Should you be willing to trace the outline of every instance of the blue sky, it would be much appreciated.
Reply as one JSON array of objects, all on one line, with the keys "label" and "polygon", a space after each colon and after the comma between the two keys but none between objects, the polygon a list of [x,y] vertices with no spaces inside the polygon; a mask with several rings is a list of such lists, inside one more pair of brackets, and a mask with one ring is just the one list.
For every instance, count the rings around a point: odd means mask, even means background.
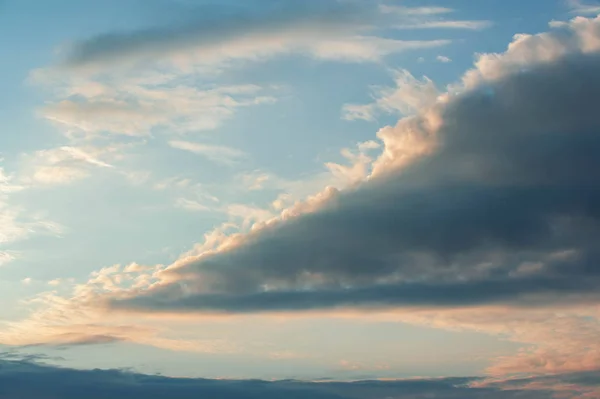
[{"label": "blue sky", "polygon": [[[568,99],[595,101],[592,69],[600,40],[599,3],[556,0],[441,0],[437,1],[285,0],[106,0],[0,0],[0,145],[0,302],[0,347],[11,353],[46,355],[45,363],[74,369],[121,368],[173,377],[338,380],[483,376],[498,377],[581,372],[600,369],[600,356],[576,357],[599,350],[591,338],[598,332],[598,301],[590,292],[569,289],[584,280],[593,286],[597,214],[590,204],[597,194],[593,158],[598,128],[593,111]],[[568,287],[552,281],[566,269],[593,275]]]}]

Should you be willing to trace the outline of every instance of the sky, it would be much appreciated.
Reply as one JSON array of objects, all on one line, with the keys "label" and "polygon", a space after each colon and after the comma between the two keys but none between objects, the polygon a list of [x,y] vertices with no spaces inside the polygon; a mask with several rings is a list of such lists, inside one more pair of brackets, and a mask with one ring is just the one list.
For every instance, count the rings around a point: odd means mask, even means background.
[{"label": "sky", "polygon": [[600,2],[571,0],[58,0],[0,0],[0,349],[0,398],[55,398],[184,398],[205,395],[217,398],[429,399],[446,398],[600,398],[600,145]]}]

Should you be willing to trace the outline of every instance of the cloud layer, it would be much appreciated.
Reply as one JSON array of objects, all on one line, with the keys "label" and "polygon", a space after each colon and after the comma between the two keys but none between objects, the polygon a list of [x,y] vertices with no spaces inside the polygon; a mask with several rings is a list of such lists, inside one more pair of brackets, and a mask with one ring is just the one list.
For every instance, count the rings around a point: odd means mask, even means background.
[{"label": "cloud layer", "polygon": [[[434,399],[438,398],[455,399],[546,399],[558,387],[563,399],[593,397],[584,395],[598,386],[598,373],[592,373],[560,376],[544,379],[530,379],[498,382],[488,385],[479,378],[459,378],[383,381],[331,382],[305,382],[292,380],[271,382],[258,380],[233,380],[181,379],[131,373],[117,370],[95,370],[83,371],[46,366],[28,361],[0,360],[0,395],[6,399],[30,399],[43,397],[48,398],[74,399],[84,397],[92,399],[102,399],[122,397],[151,399],[168,398],[188,398],[209,397],[217,399],[248,398],[278,399],[282,398],[357,399],[396,397],[406,399]],[[576,382],[587,388],[583,390],[563,385]]]}]

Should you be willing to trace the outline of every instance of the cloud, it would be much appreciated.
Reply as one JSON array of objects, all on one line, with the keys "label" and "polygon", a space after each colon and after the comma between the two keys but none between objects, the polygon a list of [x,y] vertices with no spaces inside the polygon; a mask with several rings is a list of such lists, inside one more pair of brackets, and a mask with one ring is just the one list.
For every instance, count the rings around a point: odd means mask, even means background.
[{"label": "cloud", "polygon": [[247,227],[251,226],[255,223],[259,223],[271,220],[275,216],[270,210],[242,204],[234,204],[227,206],[226,211],[229,216],[234,218],[238,218],[242,220],[243,226]]},{"label": "cloud", "polygon": [[114,166],[100,159],[108,157],[114,158],[117,147],[111,146],[101,148],[89,146],[87,147],[63,146],[57,148],[45,150],[40,150],[25,156],[25,166],[22,179],[25,184],[32,185],[57,185],[68,184],[81,179],[88,177],[91,169],[98,168],[113,169]]},{"label": "cloud", "polygon": [[51,90],[52,100],[39,111],[41,116],[60,127],[69,136],[92,138],[106,134],[115,134],[133,137],[145,137],[155,130],[172,134],[215,129],[232,116],[238,108],[267,104],[277,101],[271,94],[274,90],[253,85],[196,86],[184,84],[187,74],[172,75],[164,73],[150,73],[139,76],[123,76],[109,75],[86,77],[77,77],[70,75],[61,75],[48,71],[38,71],[32,74],[31,80],[40,85]]},{"label": "cloud", "polygon": [[[26,213],[22,207],[0,202],[0,245],[4,245],[28,238],[34,234],[39,234],[60,235],[64,228],[57,223],[46,219],[38,214],[34,214]],[[8,251],[9,254],[14,252]]]},{"label": "cloud", "polygon": [[1,166],[0,168],[0,264],[5,264],[14,259],[17,255],[16,251],[3,250],[2,246],[16,242],[27,238],[34,234],[46,234],[57,235],[61,233],[63,229],[60,225],[47,219],[38,213],[27,212],[23,207],[14,204],[11,197],[17,193],[27,189],[27,185],[16,183],[16,177],[12,174],[7,174]]},{"label": "cloud", "polygon": [[444,63],[448,63],[452,62],[452,59],[446,56],[438,55],[436,58],[437,61]]},{"label": "cloud", "polygon": [[[250,13],[246,8],[224,7],[217,11],[201,7],[191,8],[186,13],[188,17],[185,23],[152,27],[137,31],[107,33],[75,43],[66,53],[63,67],[95,70],[110,65],[138,65],[146,61],[167,60],[178,65],[209,65],[222,64],[235,59],[255,60],[283,54],[297,53],[328,60],[357,62],[377,61],[389,54],[412,49],[449,44],[448,40],[417,41],[407,41],[370,36],[368,32],[387,22],[377,7],[369,7],[357,2],[319,1],[309,1],[301,3],[285,2],[273,7],[266,3]],[[417,9],[406,8],[408,15],[419,16],[423,14]]]},{"label": "cloud", "polygon": [[400,22],[396,21],[393,26],[397,29],[405,30],[424,29],[453,29],[482,30],[491,27],[493,22],[485,20],[447,20],[438,18],[441,15],[446,15],[454,12],[454,9],[443,7],[408,7],[400,6],[380,5],[380,11],[385,14],[391,14],[400,18]]},{"label": "cloud", "polygon": [[[76,370],[51,366],[24,360],[0,360],[0,395],[7,399],[30,399],[42,397],[59,397],[65,399],[85,398],[94,399],[119,397],[156,399],[177,397],[181,399],[203,397],[219,399],[240,398],[251,398],[278,399],[282,398],[349,399],[363,399],[377,397],[400,397],[408,399],[442,398],[449,399],[545,399],[552,395],[556,386],[563,383],[566,387],[559,391],[565,399],[581,398],[581,389],[590,391],[598,386],[598,373],[558,376],[545,380],[532,379],[508,381],[499,381],[489,386],[474,386],[482,380],[478,378],[452,378],[376,381],[336,382],[332,381],[312,382],[293,380],[272,381],[252,380],[232,380],[188,379],[140,374],[118,370]],[[541,383],[545,388],[537,389],[531,385]],[[41,362],[47,359],[32,358]]]},{"label": "cloud", "polygon": [[[597,181],[600,122],[592,100],[600,95],[598,75],[600,40],[589,32],[599,32],[600,20],[574,20],[568,28],[535,36],[517,37],[506,53],[482,56],[468,76],[478,73],[478,85],[469,80],[461,94],[448,94],[429,107],[378,132],[386,147],[367,183],[332,195],[312,212],[270,223],[234,239],[222,249],[182,260],[161,274],[162,282],[147,290],[135,291],[111,300],[112,308],[167,312],[236,312],[295,311],[345,307],[452,307],[504,304],[520,307],[580,303],[597,303],[599,283],[595,243],[600,232],[600,192]],[[534,50],[525,61],[517,57],[525,48]],[[578,46],[553,52],[565,42]],[[566,257],[555,256],[567,250],[574,255]],[[527,269],[531,263],[540,263],[539,268]]]},{"label": "cloud", "polygon": [[98,132],[115,132],[133,136],[145,133],[152,126],[165,120],[160,114],[153,114],[150,109],[142,109],[123,103],[108,101],[80,101],[63,100],[47,106],[42,111],[44,117],[52,122],[85,132],[91,133]]},{"label": "cloud", "polygon": [[580,0],[567,0],[567,4],[571,9],[571,13],[581,15],[595,15],[600,14],[600,4],[596,2],[594,3],[587,3]]},{"label": "cloud", "polygon": [[[262,8],[252,11],[244,7],[225,6],[214,8],[197,7],[185,8],[186,20],[171,25],[159,26],[138,31],[107,33],[72,44],[66,52],[63,67],[34,70],[29,81],[50,90],[51,100],[38,112],[41,116],[56,125],[70,138],[96,138],[106,134],[116,134],[134,137],[146,136],[156,132],[173,134],[216,129],[240,108],[275,102],[274,89],[252,85],[224,86],[189,85],[190,81],[198,82],[198,75],[207,76],[232,65],[234,60],[262,60],[278,55],[298,54],[329,61],[354,62],[380,62],[388,55],[404,51],[443,46],[450,43],[448,39],[424,40],[402,40],[378,34],[399,15],[382,12],[375,7],[353,2],[325,1],[286,2],[275,5],[263,4]],[[43,173],[40,178],[78,178],[70,170]],[[406,8],[407,18],[422,18],[423,9]]]},{"label": "cloud", "polygon": [[560,398],[571,398],[592,399],[600,395],[600,374],[598,370],[590,371],[556,374],[535,377],[492,380],[475,381],[471,386],[478,387],[502,388],[504,390],[546,391],[554,393],[553,397]]},{"label": "cloud", "polygon": [[302,202],[318,193],[325,187],[336,189],[342,189],[354,185],[367,178],[371,171],[371,167],[374,155],[381,144],[373,140],[356,143],[354,147],[347,147],[340,150],[341,161],[335,162],[331,161],[324,164],[324,170],[310,176],[304,176],[299,179],[286,179],[273,173],[257,170],[240,174],[236,178],[235,184],[249,191],[264,190],[273,190],[279,193],[277,199],[271,203],[273,208],[280,211],[288,208],[285,212],[293,212],[296,203],[300,208],[304,206]]},{"label": "cloud", "polygon": [[461,83],[455,88],[450,87],[451,91],[472,88],[487,82],[492,82],[503,78],[509,75],[527,71],[532,66],[545,63],[550,63],[570,56],[597,53],[600,47],[600,42],[598,38],[598,18],[589,18],[577,17],[568,22],[558,24],[550,23],[553,30],[535,35],[525,34],[517,34],[506,52],[499,56],[495,54],[480,54],[476,60],[475,67],[464,75]]},{"label": "cloud", "polygon": [[490,21],[481,21],[459,20],[450,20],[446,21],[440,20],[442,21],[425,21],[418,23],[414,23],[400,24],[395,26],[396,29],[455,29],[478,30],[482,30],[490,27],[494,24]]},{"label": "cloud", "polygon": [[5,251],[0,251],[0,267],[14,260],[15,260],[16,257],[14,253],[13,252]]},{"label": "cloud", "polygon": [[231,353],[239,351],[234,345],[222,339],[185,339],[173,338],[173,333],[166,325],[152,326],[147,320],[108,314],[89,304],[98,292],[119,292],[124,284],[131,288],[146,286],[156,280],[153,275],[160,267],[149,267],[133,263],[127,266],[115,265],[92,273],[89,280],[84,284],[76,284],[71,281],[58,281],[62,284],[61,291],[68,290],[72,291],[72,297],[67,300],[56,291],[43,292],[25,302],[36,309],[27,319],[20,321],[6,321],[0,333],[0,345],[7,345],[13,347],[44,347],[65,348],[84,345],[102,345],[123,342],[131,342],[176,351],[195,353]]},{"label": "cloud", "polygon": [[369,121],[373,121],[380,112],[395,114],[408,115],[412,114],[434,103],[439,93],[435,83],[425,76],[420,80],[416,78],[407,70],[394,70],[392,73],[396,86],[395,88],[388,88],[376,87],[372,88],[372,96],[375,100],[375,103],[365,105],[349,104],[344,105],[342,113],[342,117],[347,120],[356,120],[360,119]]},{"label": "cloud", "polygon": [[197,201],[184,198],[178,198],[176,201],[176,206],[183,209],[190,211],[196,212],[201,211],[201,212],[210,211],[211,207],[208,206],[201,203]]},{"label": "cloud", "polygon": [[400,6],[396,6],[390,5],[383,4],[379,5],[379,9],[382,13],[387,14],[393,14],[403,16],[428,16],[444,14],[452,13],[454,10],[450,8],[437,6],[411,7]]},{"label": "cloud", "polygon": [[600,333],[600,326],[597,321],[600,317],[597,307],[588,304],[567,306],[563,305],[559,306],[539,307],[524,307],[499,305],[441,309],[433,308],[382,311],[374,320],[381,321],[397,321],[457,332],[470,331],[492,335],[522,345],[517,352],[491,358],[486,370],[486,374],[502,378],[508,375],[543,375],[584,371],[592,371],[600,369],[600,354],[597,349],[597,337]]},{"label": "cloud", "polygon": [[233,165],[248,156],[243,151],[233,148],[222,146],[204,144],[178,140],[169,141],[169,145],[173,148],[191,152],[195,154],[201,155],[214,162],[217,163],[229,165]]}]

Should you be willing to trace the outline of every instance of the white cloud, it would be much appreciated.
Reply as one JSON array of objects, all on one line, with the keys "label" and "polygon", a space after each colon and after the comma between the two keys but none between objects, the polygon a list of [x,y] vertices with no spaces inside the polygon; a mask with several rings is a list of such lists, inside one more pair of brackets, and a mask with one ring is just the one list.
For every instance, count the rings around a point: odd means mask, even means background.
[{"label": "white cloud", "polygon": [[68,184],[87,177],[90,173],[91,168],[99,168],[112,169],[115,167],[100,158],[105,157],[114,157],[116,152],[118,152],[118,147],[110,146],[101,148],[89,146],[85,147],[65,146],[47,150],[40,150],[24,157],[25,163],[22,180],[27,184],[55,185]]},{"label": "white cloud", "polygon": [[[232,353],[239,350],[227,341],[220,339],[182,339],[172,338],[173,333],[165,325],[150,327],[147,320],[125,315],[99,315],[89,301],[97,294],[103,292],[117,293],[125,286],[135,289],[145,287],[155,281],[154,273],[161,268],[132,264],[126,266],[116,265],[93,272],[84,284],[76,284],[71,280],[54,280],[49,283],[53,286],[63,284],[66,291],[70,292],[71,298],[67,300],[53,291],[41,293],[26,302],[38,308],[28,319],[17,322],[6,322],[0,332],[0,341],[5,345],[17,346],[30,345],[42,345],[63,347],[73,345],[88,345],[118,342],[132,342],[177,351],[203,353]],[[24,279],[23,284],[30,284],[32,279]],[[100,324],[98,318],[103,319]]]},{"label": "white cloud", "polygon": [[246,173],[240,176],[243,182],[243,185],[248,188],[248,190],[252,191],[264,189],[263,188],[270,183],[268,182],[273,178],[270,174],[258,171],[255,173]]},{"label": "white cloud", "polygon": [[444,20],[430,21],[427,20],[419,22],[394,25],[396,29],[454,29],[477,30],[482,30],[490,27],[494,24],[490,21],[455,20]]},{"label": "white cloud", "polygon": [[234,218],[238,218],[242,220],[242,228],[246,228],[250,226],[255,223],[261,223],[273,219],[276,215],[272,212],[270,210],[248,205],[242,204],[234,204],[227,206],[226,213],[230,216]]},{"label": "white cloud", "polygon": [[90,138],[107,134],[116,134],[135,137],[147,136],[156,128],[171,134],[215,129],[232,116],[238,108],[271,103],[277,101],[270,94],[272,90],[254,85],[216,86],[196,87],[182,84],[189,75],[150,74],[142,76],[125,76],[80,77],[67,75],[63,76],[49,71],[38,71],[31,76],[33,81],[51,89],[54,99],[39,111],[41,115],[58,126],[71,136],[76,132]]},{"label": "white cloud", "polygon": [[493,82],[510,74],[526,70],[538,65],[548,64],[558,59],[571,55],[584,53],[589,54],[600,50],[600,39],[597,34],[600,17],[590,18],[577,17],[566,23],[551,23],[553,30],[535,35],[525,34],[517,34],[504,53],[497,53],[479,54],[474,68],[464,74],[461,83],[450,88],[450,92],[460,92],[475,87],[484,82]]},{"label": "white cloud", "polygon": [[7,195],[7,194],[16,192],[21,190],[25,187],[13,183],[14,177],[11,175],[6,174],[4,168],[0,167],[0,198]]},{"label": "white cloud", "polygon": [[228,165],[232,165],[248,157],[247,154],[240,150],[224,146],[212,145],[198,143],[178,140],[169,141],[169,145],[174,148],[194,153],[195,154],[201,155],[214,162]]},{"label": "white cloud", "polygon": [[581,15],[595,15],[600,14],[600,3],[597,2],[593,3],[589,3],[579,0],[567,0],[567,4],[571,9],[571,13]]},{"label": "white cloud", "polygon": [[310,50],[312,54],[320,58],[324,59],[346,61],[380,61],[386,56],[391,54],[414,49],[439,47],[449,44],[451,40],[413,41],[407,41],[365,36],[356,36],[356,37],[333,40],[325,40],[315,43]]},{"label": "white cloud", "polygon": [[8,251],[1,251],[0,249],[0,267],[3,266],[16,259],[16,255],[14,252]]},{"label": "white cloud", "polygon": [[397,6],[383,4],[379,6],[380,11],[385,14],[394,14],[402,16],[427,16],[451,13],[455,10],[445,7],[434,6],[414,7]]},{"label": "white cloud", "polygon": [[410,7],[400,6],[380,5],[380,11],[385,14],[390,14],[396,16],[397,20],[393,23],[393,28],[404,30],[427,29],[451,29],[482,30],[494,25],[491,21],[483,20],[463,20],[441,19],[440,16],[453,13],[454,9],[443,7]]},{"label": "white cloud", "polygon": [[[11,196],[16,193],[28,189],[27,185],[19,184],[14,183],[15,176],[5,173],[3,168],[0,166],[0,245],[6,245],[27,238],[33,234],[43,234],[58,235],[62,233],[63,227],[56,223],[48,220],[40,214],[31,213],[26,211],[23,207],[13,204]],[[14,259],[17,254],[13,251],[0,250],[0,263],[6,263]]]},{"label": "white cloud", "polygon": [[452,59],[446,56],[440,55],[439,54],[436,58],[436,60],[442,63],[448,63],[452,62]]},{"label": "white cloud", "polygon": [[378,113],[383,112],[405,115],[409,115],[422,108],[435,103],[439,93],[433,81],[426,77],[424,77],[420,80],[416,78],[407,70],[397,70],[393,72],[396,88],[388,88],[376,87],[372,88],[372,96],[376,99],[374,103],[362,105],[350,104],[344,105],[342,112],[342,117],[347,120],[354,120],[361,119],[371,121],[375,120]]},{"label": "white cloud", "polygon": [[184,198],[178,198],[175,203],[176,207],[184,209],[190,211],[197,212],[201,211],[202,212],[211,211],[211,207],[210,207],[199,202],[195,200],[192,200]]},{"label": "white cloud", "polygon": [[143,106],[138,107],[122,102],[108,100],[97,100],[81,102],[68,100],[63,100],[46,106],[41,112],[44,117],[50,121],[68,128],[79,130],[85,133],[98,133],[111,132],[132,136],[145,135],[152,126],[166,121],[163,112]]}]

